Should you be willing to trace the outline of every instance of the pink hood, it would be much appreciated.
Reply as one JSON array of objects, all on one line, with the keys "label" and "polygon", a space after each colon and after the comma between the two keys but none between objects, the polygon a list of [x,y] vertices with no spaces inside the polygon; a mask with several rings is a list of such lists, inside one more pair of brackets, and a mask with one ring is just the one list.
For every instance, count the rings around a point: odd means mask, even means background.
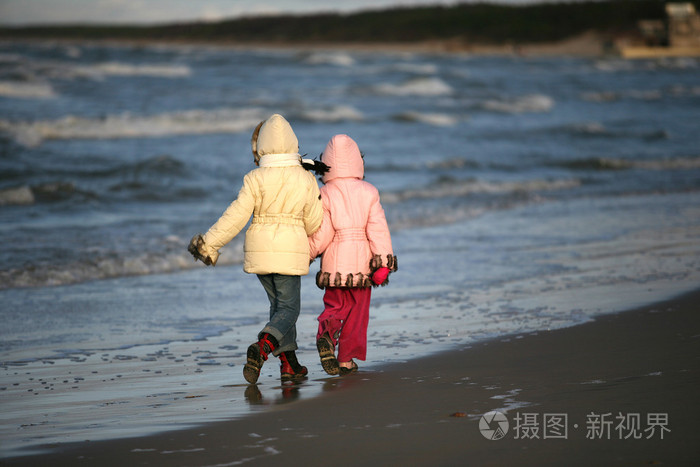
[{"label": "pink hood", "polygon": [[364,162],[362,156],[358,147],[354,140],[345,134],[339,134],[331,138],[324,151],[321,157],[321,161],[330,166],[330,170],[322,177],[323,184],[337,178],[356,178],[362,180],[364,177]]}]

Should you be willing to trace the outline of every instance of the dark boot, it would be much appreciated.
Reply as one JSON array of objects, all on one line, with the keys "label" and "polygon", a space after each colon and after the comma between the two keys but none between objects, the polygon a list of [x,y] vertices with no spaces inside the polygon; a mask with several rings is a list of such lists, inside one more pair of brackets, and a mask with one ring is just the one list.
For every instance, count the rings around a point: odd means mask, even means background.
[{"label": "dark boot", "polygon": [[253,384],[257,382],[264,362],[268,359],[268,354],[272,353],[278,344],[275,338],[271,335],[266,333],[262,335],[261,339],[257,342],[250,345],[247,351],[247,362],[244,367],[243,372],[244,377],[249,383]]},{"label": "dark boot", "polygon": [[281,353],[279,356],[281,362],[280,369],[282,381],[297,381],[305,378],[308,373],[308,369],[300,364],[299,363],[296,356],[295,351],[287,351]]},{"label": "dark boot", "polygon": [[322,366],[325,372],[330,375],[338,375],[340,371],[338,362],[335,355],[335,349],[331,339],[326,333],[317,340],[317,347]]}]

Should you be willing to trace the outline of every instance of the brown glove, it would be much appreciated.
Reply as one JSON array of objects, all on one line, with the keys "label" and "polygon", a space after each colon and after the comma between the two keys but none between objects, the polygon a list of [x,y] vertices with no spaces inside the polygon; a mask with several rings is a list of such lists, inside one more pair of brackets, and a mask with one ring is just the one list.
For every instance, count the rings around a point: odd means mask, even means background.
[{"label": "brown glove", "polygon": [[204,240],[201,234],[196,234],[191,240],[188,246],[188,251],[193,255],[194,259],[202,261],[205,265],[210,266],[214,266],[216,263],[216,259],[213,261],[209,255],[205,253],[205,245]]}]

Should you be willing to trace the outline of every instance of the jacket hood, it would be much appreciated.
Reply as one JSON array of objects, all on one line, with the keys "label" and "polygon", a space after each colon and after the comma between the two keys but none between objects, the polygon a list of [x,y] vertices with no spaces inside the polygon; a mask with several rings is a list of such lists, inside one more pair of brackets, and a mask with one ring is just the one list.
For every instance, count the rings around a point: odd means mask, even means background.
[{"label": "jacket hood", "polygon": [[322,178],[322,182],[326,183],[336,178],[353,178],[364,179],[364,162],[358,146],[354,140],[345,134],[340,134],[332,137],[321,156],[321,161],[331,167],[328,171]]},{"label": "jacket hood", "polygon": [[251,141],[255,162],[258,163],[261,156],[277,154],[298,154],[299,148],[298,140],[289,123],[284,117],[278,114],[274,114],[266,120],[262,122],[258,126],[253,134]]}]

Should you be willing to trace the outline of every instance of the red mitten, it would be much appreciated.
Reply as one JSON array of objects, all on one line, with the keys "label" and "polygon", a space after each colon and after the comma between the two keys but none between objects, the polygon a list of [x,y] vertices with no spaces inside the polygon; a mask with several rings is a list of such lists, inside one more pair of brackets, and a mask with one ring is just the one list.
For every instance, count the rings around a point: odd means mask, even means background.
[{"label": "red mitten", "polygon": [[376,285],[380,285],[385,282],[390,272],[390,269],[386,267],[381,267],[374,272],[372,276],[372,280]]}]

